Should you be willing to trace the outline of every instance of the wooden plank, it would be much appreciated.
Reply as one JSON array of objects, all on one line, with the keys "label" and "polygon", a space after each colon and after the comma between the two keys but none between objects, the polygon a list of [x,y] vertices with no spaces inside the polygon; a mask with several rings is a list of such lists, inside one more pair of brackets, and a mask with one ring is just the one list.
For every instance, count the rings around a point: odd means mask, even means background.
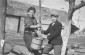
[{"label": "wooden plank", "polygon": [[16,17],[6,17],[6,24],[5,28],[6,32],[11,33],[17,33],[18,25],[18,21],[20,20]]},{"label": "wooden plank", "polygon": [[4,50],[4,46],[5,34],[5,27],[4,29],[5,25],[5,21],[6,15],[5,17],[6,11],[6,7],[7,3],[6,0],[0,0],[0,55],[3,55],[4,51],[2,50]]},{"label": "wooden plank", "polygon": [[24,19],[26,18],[22,17],[21,16],[20,25],[19,32],[22,34],[24,34]]},{"label": "wooden plank", "polygon": [[18,8],[12,6],[8,6],[7,9],[7,14],[9,14],[19,16],[26,16],[26,14],[27,16],[26,11],[24,11]]}]

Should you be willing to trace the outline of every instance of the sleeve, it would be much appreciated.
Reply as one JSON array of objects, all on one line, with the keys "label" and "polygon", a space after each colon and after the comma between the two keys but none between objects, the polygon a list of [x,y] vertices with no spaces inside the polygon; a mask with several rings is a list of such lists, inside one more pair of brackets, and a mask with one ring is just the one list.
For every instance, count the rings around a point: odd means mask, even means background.
[{"label": "sleeve", "polygon": [[43,34],[47,35],[48,33],[49,35],[51,23],[46,31],[45,30]]},{"label": "sleeve", "polygon": [[62,25],[61,23],[60,25],[56,26],[56,29],[53,34],[51,34],[47,36],[48,40],[52,40],[57,37],[59,37],[57,36],[61,33]]}]

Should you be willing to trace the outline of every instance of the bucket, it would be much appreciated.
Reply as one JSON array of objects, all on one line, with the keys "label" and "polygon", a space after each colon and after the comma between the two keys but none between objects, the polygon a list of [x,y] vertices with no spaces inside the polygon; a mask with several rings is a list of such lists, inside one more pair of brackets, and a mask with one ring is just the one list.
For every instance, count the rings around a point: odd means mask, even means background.
[{"label": "bucket", "polygon": [[43,38],[35,37],[32,39],[31,48],[35,50],[39,50],[41,48],[43,40]]}]

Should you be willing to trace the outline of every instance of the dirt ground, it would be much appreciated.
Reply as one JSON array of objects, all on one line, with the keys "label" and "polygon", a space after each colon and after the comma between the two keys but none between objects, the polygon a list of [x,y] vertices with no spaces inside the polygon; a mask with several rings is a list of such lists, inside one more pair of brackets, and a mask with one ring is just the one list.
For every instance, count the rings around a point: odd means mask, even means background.
[{"label": "dirt ground", "polygon": [[[17,52],[19,52],[20,53],[20,50],[21,52],[27,53],[28,55],[29,55],[29,54],[31,55],[33,55],[33,54],[30,54],[30,52],[27,52],[27,49],[26,50],[25,44],[23,39],[23,35],[20,34],[6,34],[6,41],[7,43],[11,43],[12,47],[8,45],[9,48],[5,50],[7,51],[12,48],[13,46],[18,46],[14,48],[15,49],[17,50]],[[76,52],[77,53],[77,55],[84,55],[85,54],[85,49],[84,49],[85,47],[81,47],[81,49],[78,49],[79,51]],[[45,39],[43,43],[45,43],[44,45],[47,43],[47,40]],[[12,55],[12,53],[10,53],[9,55]],[[85,42],[84,40],[80,39]],[[24,51],[21,51],[23,49]],[[68,53],[67,55],[69,55]],[[83,38],[84,39],[84,38]],[[76,40],[75,40],[76,41]],[[28,54],[29,53],[29,54]],[[19,55],[19,54],[18,54]]]}]

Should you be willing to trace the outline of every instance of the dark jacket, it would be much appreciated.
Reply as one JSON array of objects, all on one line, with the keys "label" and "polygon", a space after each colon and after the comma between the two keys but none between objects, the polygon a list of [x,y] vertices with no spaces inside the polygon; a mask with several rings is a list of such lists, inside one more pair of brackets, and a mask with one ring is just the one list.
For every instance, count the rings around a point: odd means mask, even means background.
[{"label": "dark jacket", "polygon": [[52,23],[51,23],[46,31],[44,31],[44,34],[49,34],[49,33],[51,34],[47,36],[48,40],[49,40],[48,43],[56,45],[61,45],[62,43],[61,32],[62,28],[62,24],[58,21],[57,20],[53,26],[52,27]]}]

